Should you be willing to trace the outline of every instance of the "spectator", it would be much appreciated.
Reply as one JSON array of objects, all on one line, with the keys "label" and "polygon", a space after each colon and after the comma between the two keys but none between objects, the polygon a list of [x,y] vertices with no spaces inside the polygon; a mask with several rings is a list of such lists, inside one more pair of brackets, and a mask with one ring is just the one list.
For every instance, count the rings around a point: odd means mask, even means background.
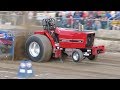
[{"label": "spectator", "polygon": [[97,11],[93,11],[93,16],[94,18],[98,18]]},{"label": "spectator", "polygon": [[66,15],[67,19],[67,26],[65,27],[69,28],[72,28],[73,26],[73,21],[74,23],[73,18],[71,11],[70,13],[68,13],[67,17]]},{"label": "spectator", "polygon": [[80,24],[85,25],[85,20],[82,16],[80,19]]},{"label": "spectator", "polygon": [[90,13],[89,15],[89,19],[95,19],[95,17],[93,13]]},{"label": "spectator", "polygon": [[67,24],[67,22],[66,13],[64,12],[62,12],[62,27],[65,28]]},{"label": "spectator", "polygon": [[111,11],[111,13],[110,11],[111,17],[107,19],[112,20],[113,20],[115,16],[115,11]]},{"label": "spectator", "polygon": [[87,30],[92,30],[93,20],[90,19],[89,21],[86,17],[86,21],[85,25]]},{"label": "spectator", "polygon": [[82,17],[85,18],[89,16],[89,15],[88,11],[83,11]]},{"label": "spectator", "polygon": [[115,17],[115,11],[111,11],[110,13],[112,17]]},{"label": "spectator", "polygon": [[59,12],[57,11],[55,15],[55,17],[59,17]]},{"label": "spectator", "polygon": [[120,11],[117,11],[115,16],[115,20],[120,20]]},{"label": "spectator", "polygon": [[105,16],[104,15],[101,19],[101,27],[102,29],[106,29],[107,27],[107,17]]},{"label": "spectator", "polygon": [[73,16],[74,20],[73,27],[75,28],[79,28],[77,27],[75,26],[79,26],[81,15],[80,17],[80,12],[78,11],[76,11]]},{"label": "spectator", "polygon": [[97,11],[96,13],[96,15],[97,13],[96,18],[101,18],[102,12],[101,11]]},{"label": "spectator", "polygon": [[107,19],[111,17],[111,15],[109,11],[107,11],[106,14]]},{"label": "spectator", "polygon": [[61,13],[60,11],[56,13],[56,18],[57,24],[56,22],[57,27],[62,27],[63,22],[62,19],[63,19],[62,16],[62,11]]},{"label": "spectator", "polygon": [[100,21],[96,20],[93,25],[93,29],[96,30],[101,29],[101,25]]},{"label": "spectator", "polygon": [[80,13],[79,11],[76,11],[73,16],[73,17],[75,20],[79,20],[81,18]]}]

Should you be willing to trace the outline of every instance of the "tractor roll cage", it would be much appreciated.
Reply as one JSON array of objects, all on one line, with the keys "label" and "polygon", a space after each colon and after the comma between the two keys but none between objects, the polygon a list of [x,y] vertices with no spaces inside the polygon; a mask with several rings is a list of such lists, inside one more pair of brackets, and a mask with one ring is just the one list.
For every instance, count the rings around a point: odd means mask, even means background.
[{"label": "tractor roll cage", "polygon": [[50,18],[48,19],[43,19],[42,22],[43,28],[44,30],[48,30],[49,33],[50,31],[51,30],[55,30],[56,29],[55,20],[54,18]]}]

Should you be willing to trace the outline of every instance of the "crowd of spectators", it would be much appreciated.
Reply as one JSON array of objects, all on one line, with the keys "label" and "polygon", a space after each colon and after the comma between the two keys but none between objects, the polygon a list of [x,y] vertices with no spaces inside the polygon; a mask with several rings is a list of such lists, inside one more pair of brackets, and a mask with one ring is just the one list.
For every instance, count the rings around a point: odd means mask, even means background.
[{"label": "crowd of spectators", "polygon": [[70,28],[78,28],[78,23],[82,24],[86,30],[91,30],[106,29],[111,29],[112,27],[110,23],[110,20],[120,20],[120,11],[69,11],[65,12],[61,11],[58,11],[56,14],[57,21],[57,25],[60,27],[64,27],[68,28],[72,27]]},{"label": "crowd of spectators", "polygon": [[[56,18],[57,24],[58,27],[69,28],[78,28],[78,24],[82,24],[86,30],[90,30],[107,29],[111,29],[112,27],[110,23],[110,20],[120,20],[120,11],[52,11],[55,13],[52,17],[54,16]],[[8,15],[12,15],[11,17],[14,23],[15,20],[20,22],[17,24],[22,23],[23,18],[24,20],[23,15],[27,16],[24,18],[28,20],[28,21],[33,23],[34,22],[36,23],[37,22],[39,26],[40,24],[42,19],[51,17],[49,14],[47,14],[51,11],[10,11],[6,12],[3,12],[3,13]],[[15,16],[18,15],[17,17]]]}]

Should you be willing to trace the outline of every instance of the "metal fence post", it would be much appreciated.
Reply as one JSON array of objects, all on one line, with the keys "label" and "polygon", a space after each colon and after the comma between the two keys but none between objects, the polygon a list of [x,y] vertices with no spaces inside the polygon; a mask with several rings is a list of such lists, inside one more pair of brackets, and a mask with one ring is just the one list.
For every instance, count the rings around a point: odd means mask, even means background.
[{"label": "metal fence post", "polygon": [[25,25],[25,15],[23,15],[23,25]]},{"label": "metal fence post", "polygon": [[0,24],[2,24],[2,15],[0,15],[1,23]]},{"label": "metal fence post", "polygon": [[15,27],[17,24],[17,20],[18,16],[16,15],[15,14],[14,25]]},{"label": "metal fence post", "polygon": [[107,19],[107,29],[109,29],[109,21]]}]

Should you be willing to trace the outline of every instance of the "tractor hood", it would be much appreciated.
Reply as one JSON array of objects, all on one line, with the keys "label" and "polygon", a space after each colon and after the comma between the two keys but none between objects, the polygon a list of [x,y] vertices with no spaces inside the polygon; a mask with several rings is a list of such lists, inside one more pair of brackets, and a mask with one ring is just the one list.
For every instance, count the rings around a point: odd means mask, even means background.
[{"label": "tractor hood", "polygon": [[56,33],[59,34],[70,34],[68,35],[73,34],[77,34],[75,33],[80,34],[91,34],[96,32],[86,30],[84,31],[78,31],[78,29],[74,29],[66,28],[56,28]]},{"label": "tractor hood", "polygon": [[[76,48],[74,47],[81,48],[89,47],[93,46],[95,34],[93,31],[79,31],[75,29],[71,29],[61,28],[56,28],[56,33],[58,34],[59,38],[59,39],[61,42],[60,46],[61,45],[63,48],[64,46],[65,45],[69,45],[67,46],[64,47],[68,48],[66,47],[71,47],[69,46],[71,44],[68,44],[68,42],[71,43],[72,47],[71,45],[72,49],[73,47]],[[64,44],[62,44],[63,42]]]}]

